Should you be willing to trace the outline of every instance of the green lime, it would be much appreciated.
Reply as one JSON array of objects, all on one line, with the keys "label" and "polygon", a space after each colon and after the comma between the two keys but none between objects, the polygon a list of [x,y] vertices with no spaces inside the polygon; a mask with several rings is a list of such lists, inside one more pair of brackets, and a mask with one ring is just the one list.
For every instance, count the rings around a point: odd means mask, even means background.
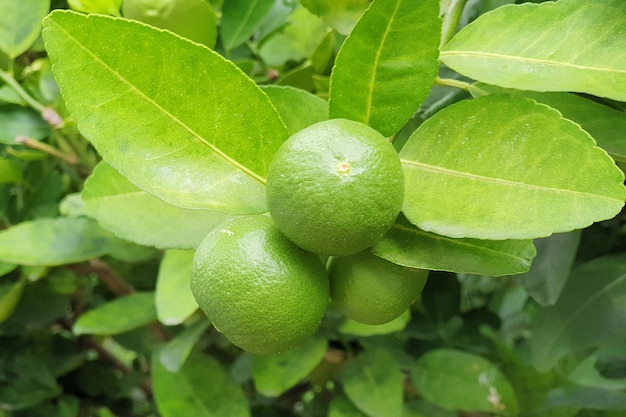
[{"label": "green lime", "polygon": [[296,246],[279,231],[269,217],[257,215],[232,218],[208,234],[197,249],[192,265],[191,280],[191,290],[199,306],[212,322],[232,343],[249,352],[260,354],[276,353],[290,349],[310,336],[317,328],[325,312],[329,299],[329,286],[327,272],[319,257]]},{"label": "green lime", "polygon": [[125,18],[137,20],[159,28],[166,29],[186,38],[210,47],[214,47],[217,34],[217,15],[207,0],[124,0],[122,4],[122,14]]},{"label": "green lime", "polygon": [[309,126],[290,137],[278,150],[268,169],[266,193],[270,214],[281,231],[296,244],[309,251],[326,255],[346,255],[364,250],[377,242],[392,225],[400,211],[403,200],[404,180],[401,163],[393,146],[377,131],[362,123],[343,119],[332,119]]},{"label": "green lime", "polygon": [[331,300],[346,317],[365,324],[384,324],[398,317],[419,297],[426,282],[428,274],[427,270],[409,268],[392,263],[381,258],[368,251],[364,251],[350,256],[332,258],[329,265]]}]

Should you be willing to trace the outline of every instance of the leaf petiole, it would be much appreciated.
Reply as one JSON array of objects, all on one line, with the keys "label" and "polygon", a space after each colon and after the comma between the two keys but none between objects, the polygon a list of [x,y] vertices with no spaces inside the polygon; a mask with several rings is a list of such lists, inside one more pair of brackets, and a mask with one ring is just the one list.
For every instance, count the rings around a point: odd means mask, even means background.
[{"label": "leaf petiole", "polygon": [[455,79],[449,78],[444,78],[436,77],[435,82],[439,85],[444,86],[455,87],[461,89],[465,91],[469,91],[471,84],[467,82]]}]

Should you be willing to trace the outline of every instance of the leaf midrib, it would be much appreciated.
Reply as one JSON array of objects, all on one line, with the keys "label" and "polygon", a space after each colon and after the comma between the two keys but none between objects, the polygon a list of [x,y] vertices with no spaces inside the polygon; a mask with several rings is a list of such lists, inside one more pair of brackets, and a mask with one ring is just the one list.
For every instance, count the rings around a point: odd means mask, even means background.
[{"label": "leaf midrib", "polygon": [[459,171],[434,165],[430,165],[411,160],[401,159],[403,165],[434,172],[438,172],[447,175],[488,182],[500,184],[508,186],[524,188],[532,190],[558,193],[563,194],[563,193],[588,197],[614,202],[618,202],[622,203],[622,200],[588,192],[559,188],[533,184],[493,177],[489,177],[482,175]]},{"label": "leaf midrib", "polygon": [[[119,73],[97,56],[81,43],[58,23],[52,19],[48,20],[57,27],[60,31],[66,35],[67,39],[71,41],[88,56],[92,58],[104,68],[109,71],[122,83],[128,86],[130,90],[136,92],[136,94],[147,102],[151,104],[164,115],[176,123],[198,140],[207,146],[227,163],[258,181],[262,184],[266,184],[266,179],[241,164],[229,156],[207,140],[194,130],[160,105],[140,90]],[[181,149],[178,149],[170,153],[178,152]]]},{"label": "leaf midrib", "polygon": [[452,238],[431,233],[410,227],[398,224],[394,224],[392,228],[418,235],[422,235],[435,240],[448,241],[452,242],[455,244],[479,250],[479,251],[491,254],[502,255],[506,257],[520,262],[528,266],[529,261],[523,257],[512,254],[508,252],[504,252],[478,245],[471,244],[471,243],[461,239],[456,238]]},{"label": "leaf midrib", "polygon": [[440,57],[451,56],[449,57],[460,56],[464,56],[488,58],[498,59],[518,62],[523,63],[529,63],[543,65],[549,65],[555,67],[559,67],[575,69],[586,71],[594,71],[611,73],[626,74],[626,70],[622,70],[613,68],[606,68],[590,66],[561,61],[554,61],[543,59],[528,57],[513,55],[501,54],[492,52],[480,51],[468,51],[455,50],[451,51],[444,51],[440,52]]}]

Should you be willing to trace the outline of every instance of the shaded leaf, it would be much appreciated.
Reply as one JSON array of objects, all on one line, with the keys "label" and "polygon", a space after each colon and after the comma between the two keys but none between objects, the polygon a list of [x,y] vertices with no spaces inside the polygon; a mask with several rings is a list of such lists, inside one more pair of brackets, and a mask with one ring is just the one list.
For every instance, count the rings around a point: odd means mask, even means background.
[{"label": "shaded leaf", "polygon": [[0,15],[0,50],[7,54],[9,58],[14,58],[20,55],[33,45],[39,36],[41,29],[41,22],[50,9],[50,0],[22,0],[18,1],[10,0],[1,0],[0,5],[2,12]]},{"label": "shaded leaf", "polygon": [[13,160],[7,159],[0,159],[0,184],[13,183],[21,183],[23,179],[22,169],[22,165],[17,162]]},{"label": "shaded leaf", "polygon": [[411,372],[412,380],[416,388],[426,400],[445,409],[451,410],[492,412],[499,415],[514,416],[518,414],[518,406],[516,397],[512,387],[501,372],[490,362],[479,356],[451,349],[437,349],[426,353],[419,358]]},{"label": "shaded leaf", "polygon": [[144,293],[134,293],[123,297],[117,298],[88,311],[79,317],[72,328],[75,335],[88,334],[111,335],[126,332],[138,328],[157,320],[154,299],[154,294],[150,292]]},{"label": "shaded leaf", "polygon": [[532,240],[516,240],[494,241],[487,240],[451,238],[420,230],[401,216],[377,245],[372,248],[373,253],[389,261],[406,266],[416,268],[474,274],[488,276],[497,276],[517,274],[528,271],[536,253]]},{"label": "shaded leaf", "polygon": [[157,279],[155,296],[157,316],[160,322],[166,325],[176,325],[181,323],[197,310],[198,306],[191,292],[190,285],[190,274],[194,251],[168,250],[164,255],[161,262]]},{"label": "shaded leaf", "polygon": [[328,119],[328,103],[324,100],[315,95],[301,89],[288,86],[269,85],[263,87],[263,91],[267,94],[281,116],[287,127],[290,135],[294,134],[300,130],[311,125]]},{"label": "shaded leaf", "polygon": [[21,265],[50,266],[80,262],[101,256],[110,252],[118,242],[111,234],[100,228],[94,220],[82,217],[74,218],[60,218],[40,219],[22,223],[0,232],[0,260]]},{"label": "shaded leaf", "polygon": [[322,17],[327,24],[340,33],[347,36],[352,30],[355,25],[372,0],[300,0],[300,3],[312,13]]},{"label": "shaded leaf", "polygon": [[82,133],[91,141],[105,160],[137,186],[176,206],[199,209],[214,209],[239,213],[258,213],[266,210],[263,177],[276,150],[287,137],[287,131],[267,96],[233,64],[209,49],[137,22],[96,15],[83,15],[66,11],[54,11],[44,21],[44,39],[61,92]]},{"label": "shaded leaf", "polygon": [[260,26],[265,18],[271,10],[275,0],[229,0],[224,2],[222,9],[221,32],[222,43],[225,49],[229,51],[245,42]]},{"label": "shaded leaf", "polygon": [[518,281],[532,298],[542,306],[552,305],[556,303],[569,275],[576,256],[581,235],[581,231],[575,231],[565,234],[556,234],[544,239],[538,239],[534,241],[538,254],[532,264],[529,272],[517,277]]},{"label": "shaded leaf", "polygon": [[0,144],[13,145],[20,143],[16,140],[17,136],[23,136],[35,139],[44,139],[50,132],[50,126],[35,112],[29,109],[19,107],[10,105],[0,106]]},{"label": "shaded leaf", "polygon": [[575,268],[570,275],[556,304],[551,307],[540,309],[533,319],[531,327],[532,335],[530,346],[533,365],[540,370],[550,369],[565,355],[612,342],[623,336],[623,330],[626,325],[626,312],[623,301],[626,294],[626,257],[618,255],[597,258]]},{"label": "shaded leaf", "polygon": [[167,371],[175,373],[179,371],[184,364],[191,353],[193,348],[206,329],[210,326],[209,320],[199,320],[192,324],[161,348],[159,356],[160,363]]},{"label": "shaded leaf", "polygon": [[526,98],[495,95],[457,103],[442,110],[422,124],[413,134],[400,152],[404,167],[406,190],[403,212],[410,221],[421,229],[452,237],[466,237],[482,239],[522,239],[542,237],[588,226],[593,222],[612,218],[622,209],[625,197],[624,176],[606,152],[596,146],[592,138],[576,124],[561,117],[557,111]]},{"label": "shaded leaf", "polygon": [[341,379],[345,393],[358,409],[371,417],[400,417],[402,413],[403,399],[403,377],[399,367],[395,360],[386,350],[380,349],[366,351],[353,360],[349,361],[343,369]]},{"label": "shaded leaf", "polygon": [[192,41],[200,43],[211,48],[216,45],[218,17],[212,5],[207,0],[163,1],[128,0],[122,3],[122,12],[124,17],[137,20],[159,28],[166,29]]},{"label": "shaded leaf", "polygon": [[366,123],[386,136],[392,136],[407,122],[427,96],[439,67],[437,59],[442,24],[438,16],[438,3],[433,1],[395,0],[376,0],[363,15],[351,34],[344,42],[337,56],[331,77],[329,106],[331,118],[344,118]]},{"label": "shaded leaf", "polygon": [[346,396],[341,394],[338,394],[333,396],[329,406],[329,412],[328,417],[368,417],[368,415],[359,410]]},{"label": "shaded leaf", "polygon": [[547,403],[549,407],[560,407],[564,406],[598,410],[622,410],[626,409],[626,393],[618,391],[593,387],[573,386],[575,387],[559,388],[555,389],[549,392],[547,396]]},{"label": "shaded leaf", "polygon": [[277,397],[302,380],[320,363],[324,356],[328,346],[328,340],[316,337],[311,337],[306,341],[293,349],[279,354],[269,355],[255,356],[253,364],[253,375],[257,391],[266,396],[271,397]]},{"label": "shaded leaf", "polygon": [[156,349],[153,354],[152,365],[152,376],[156,403],[161,416],[168,417],[192,416],[199,417],[246,417],[250,415],[246,400],[240,387],[213,357],[202,354],[194,350],[187,361],[178,372],[169,372],[160,362],[160,349]]},{"label": "shaded leaf", "polygon": [[24,280],[20,280],[14,283],[5,283],[0,285],[0,323],[4,322],[14,311],[21,298],[25,282]]},{"label": "shaded leaf", "polygon": [[621,0],[592,1],[580,0],[563,0],[556,2],[529,3],[504,6],[483,15],[460,31],[441,51],[440,58],[446,65],[468,77],[500,86],[524,90],[581,92],[622,101],[626,100],[626,63],[619,53],[626,45],[626,21],[622,18],[626,13],[626,4]]},{"label": "shaded leaf", "polygon": [[227,218],[226,214],[211,210],[200,210],[185,209],[168,204],[151,194],[138,188],[105,162],[101,162],[96,167],[93,173],[85,183],[82,195],[87,215],[94,218],[105,228],[115,233],[120,237],[140,244],[162,248],[192,249],[196,247],[210,230]]}]

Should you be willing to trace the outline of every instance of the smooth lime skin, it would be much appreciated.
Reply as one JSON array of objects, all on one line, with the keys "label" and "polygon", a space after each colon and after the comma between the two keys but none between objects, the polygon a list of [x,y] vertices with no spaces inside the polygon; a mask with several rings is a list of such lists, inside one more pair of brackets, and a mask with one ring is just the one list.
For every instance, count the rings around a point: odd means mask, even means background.
[{"label": "smooth lime skin", "polygon": [[327,271],[318,256],[303,250],[292,243],[276,227],[268,216],[256,215],[232,218],[208,234],[199,246],[193,260],[191,276],[191,290],[199,306],[218,330],[224,334],[231,342],[244,350],[257,354],[278,353],[290,349],[303,341],[315,332],[324,314],[329,301],[329,285]]},{"label": "smooth lime skin", "polygon": [[137,20],[159,28],[166,29],[193,41],[212,47],[215,45],[217,33],[216,27],[217,17],[215,12],[207,0],[124,0],[122,4],[122,14],[125,18]]},{"label": "smooth lime skin", "polygon": [[362,123],[344,119],[334,119],[314,124],[296,133],[281,145],[268,169],[266,193],[270,213],[280,230],[297,245],[309,251],[325,255],[346,255],[358,252],[375,244],[393,224],[401,208],[404,195],[404,179],[401,162],[392,144],[377,131]]},{"label": "smooth lime skin", "polygon": [[427,270],[404,267],[385,260],[375,255],[368,250],[348,256],[332,258],[329,265],[331,299],[333,303],[346,317],[359,322],[372,325],[384,324],[400,316],[420,295],[425,285],[428,275]]}]

